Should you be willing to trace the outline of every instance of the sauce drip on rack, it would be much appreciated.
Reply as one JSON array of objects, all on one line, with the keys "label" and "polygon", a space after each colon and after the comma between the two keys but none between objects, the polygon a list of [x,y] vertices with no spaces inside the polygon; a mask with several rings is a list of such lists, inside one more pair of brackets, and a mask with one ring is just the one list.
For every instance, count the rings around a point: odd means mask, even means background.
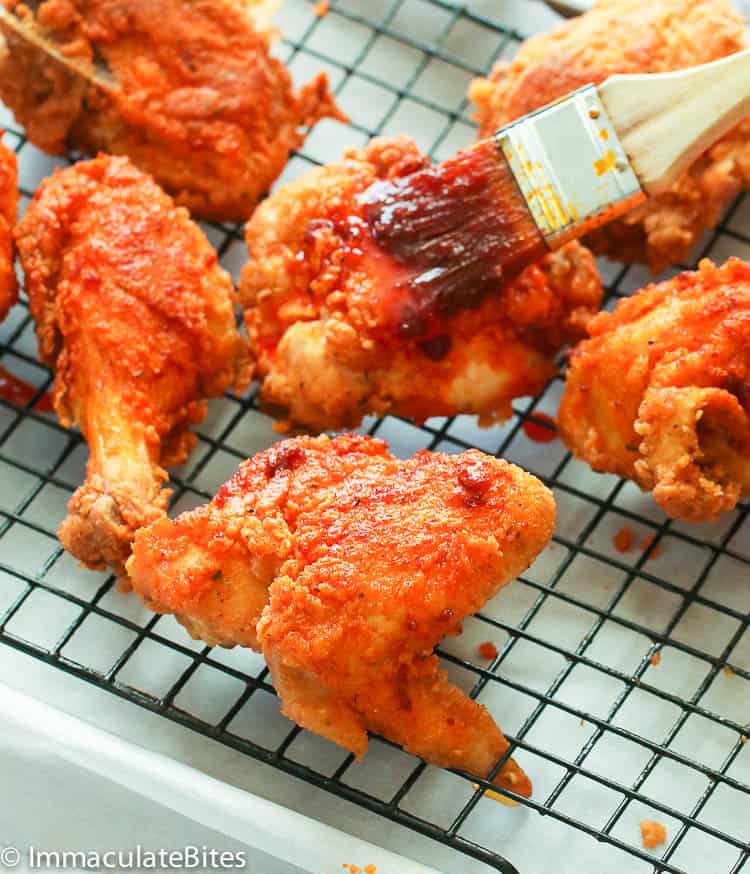
[{"label": "sauce drip on rack", "polygon": [[556,422],[553,417],[541,412],[534,412],[532,418],[526,419],[523,423],[523,430],[527,437],[534,442],[545,443],[553,441],[557,438]]},{"label": "sauce drip on rack", "polygon": [[[0,399],[7,401],[15,406],[20,407],[28,405],[37,393],[38,389],[23,380],[4,368],[0,365]],[[52,396],[50,392],[46,392],[34,403],[34,409],[40,412],[51,412],[53,409]]]}]

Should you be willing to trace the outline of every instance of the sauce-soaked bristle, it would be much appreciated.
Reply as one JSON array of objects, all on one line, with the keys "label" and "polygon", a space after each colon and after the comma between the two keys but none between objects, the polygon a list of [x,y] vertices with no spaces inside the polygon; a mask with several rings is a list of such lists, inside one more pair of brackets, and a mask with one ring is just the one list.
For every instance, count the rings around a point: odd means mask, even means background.
[{"label": "sauce-soaked bristle", "polygon": [[410,283],[414,305],[420,315],[449,316],[461,309],[477,307],[490,294],[497,291],[507,279],[544,255],[547,248],[503,155],[493,140],[486,140],[439,164],[398,179],[375,183],[360,196],[365,218],[379,247],[413,273]]}]

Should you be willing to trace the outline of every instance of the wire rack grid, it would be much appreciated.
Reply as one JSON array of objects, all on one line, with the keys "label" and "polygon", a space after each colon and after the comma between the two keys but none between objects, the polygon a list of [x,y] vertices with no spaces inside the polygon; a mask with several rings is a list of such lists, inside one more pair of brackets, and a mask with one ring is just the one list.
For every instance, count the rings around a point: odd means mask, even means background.
[{"label": "wire rack grid", "polygon": [[[451,679],[490,708],[512,742],[512,751],[535,781],[535,797],[512,811],[484,795],[485,781],[432,768],[375,737],[363,764],[283,718],[262,658],[248,651],[210,650],[191,640],[172,618],[152,616],[131,597],[118,593],[114,578],[78,569],[54,537],[69,497],[83,476],[87,450],[78,433],[62,429],[52,415],[35,410],[35,401],[50,387],[52,375],[37,363],[33,327],[24,298],[0,328],[1,364],[39,388],[23,409],[0,400],[0,638],[2,642],[464,853],[461,871],[542,872],[750,872],[750,747],[744,748],[750,721],[750,525],[745,504],[714,525],[688,526],[671,522],[631,484],[592,472],[567,453],[558,440],[542,444],[528,439],[523,424],[540,412],[554,415],[563,383],[558,376],[539,398],[518,400],[511,422],[482,431],[472,418],[432,419],[420,428],[400,419],[368,420],[362,430],[386,438],[397,455],[422,448],[458,453],[470,445],[509,458],[542,477],[555,491],[560,522],[552,543],[532,568],[439,650]],[[333,0],[326,16],[316,17],[310,0],[288,0],[278,19],[285,36],[277,49],[300,81],[321,68],[327,69],[351,124],[326,121],[318,126],[284,172],[283,182],[375,135],[408,132],[437,158],[445,156],[474,136],[465,86],[499,58],[512,56],[522,35],[472,6],[457,6],[442,0]],[[244,458],[276,441],[269,419],[256,409],[254,389],[213,402],[191,459],[172,474],[174,514],[206,501]],[[736,202],[696,255],[750,255],[750,200]],[[30,145],[4,109],[7,142],[17,149],[24,202],[55,163]],[[246,256],[240,227],[205,226],[225,265],[236,275]],[[644,271],[602,262],[610,305],[648,280]],[[638,822],[656,818],[668,827],[668,843],[654,851],[642,849]],[[619,553],[612,538],[625,525],[633,532],[633,548]],[[478,643],[493,641],[498,654],[490,663],[478,654]]]}]

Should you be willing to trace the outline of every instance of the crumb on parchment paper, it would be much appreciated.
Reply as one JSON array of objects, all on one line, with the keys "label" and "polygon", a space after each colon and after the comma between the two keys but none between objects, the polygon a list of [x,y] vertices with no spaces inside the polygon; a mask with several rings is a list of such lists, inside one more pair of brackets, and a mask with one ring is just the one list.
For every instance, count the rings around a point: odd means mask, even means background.
[{"label": "crumb on parchment paper", "polygon": [[666,843],[667,837],[667,833],[666,829],[660,822],[653,820],[645,820],[640,822],[640,828],[643,847],[647,849],[653,849],[658,845]]},{"label": "crumb on parchment paper", "polygon": [[314,13],[316,17],[321,17],[325,16],[328,12],[330,7],[329,4],[329,0],[319,0],[315,4],[313,8]]},{"label": "crumb on parchment paper", "polygon": [[661,652],[662,651],[658,650],[651,655],[650,663],[652,666],[656,666],[660,664],[661,660]]},{"label": "crumb on parchment paper", "polygon": [[[634,538],[632,530],[629,526],[625,525],[618,530],[612,537],[612,542],[614,547],[618,552],[623,553],[627,552],[634,546]],[[652,545],[656,536],[652,534],[645,537],[642,543],[641,548],[643,552],[647,552]],[[656,544],[649,554],[647,560],[651,560],[656,558],[662,553],[662,544]]]},{"label": "crumb on parchment paper", "polygon": [[626,552],[632,547],[632,530],[627,526],[623,526],[613,537],[613,542],[615,549],[619,552]]}]

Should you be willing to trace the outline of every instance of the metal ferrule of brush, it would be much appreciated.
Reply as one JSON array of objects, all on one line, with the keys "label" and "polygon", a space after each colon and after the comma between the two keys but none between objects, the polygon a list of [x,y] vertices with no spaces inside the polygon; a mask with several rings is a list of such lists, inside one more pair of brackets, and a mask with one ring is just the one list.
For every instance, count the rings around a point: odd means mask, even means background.
[{"label": "metal ferrule of brush", "polygon": [[550,249],[555,249],[634,207],[646,197],[636,176],[595,86],[590,85],[497,131],[495,139],[513,173],[538,228]]}]

